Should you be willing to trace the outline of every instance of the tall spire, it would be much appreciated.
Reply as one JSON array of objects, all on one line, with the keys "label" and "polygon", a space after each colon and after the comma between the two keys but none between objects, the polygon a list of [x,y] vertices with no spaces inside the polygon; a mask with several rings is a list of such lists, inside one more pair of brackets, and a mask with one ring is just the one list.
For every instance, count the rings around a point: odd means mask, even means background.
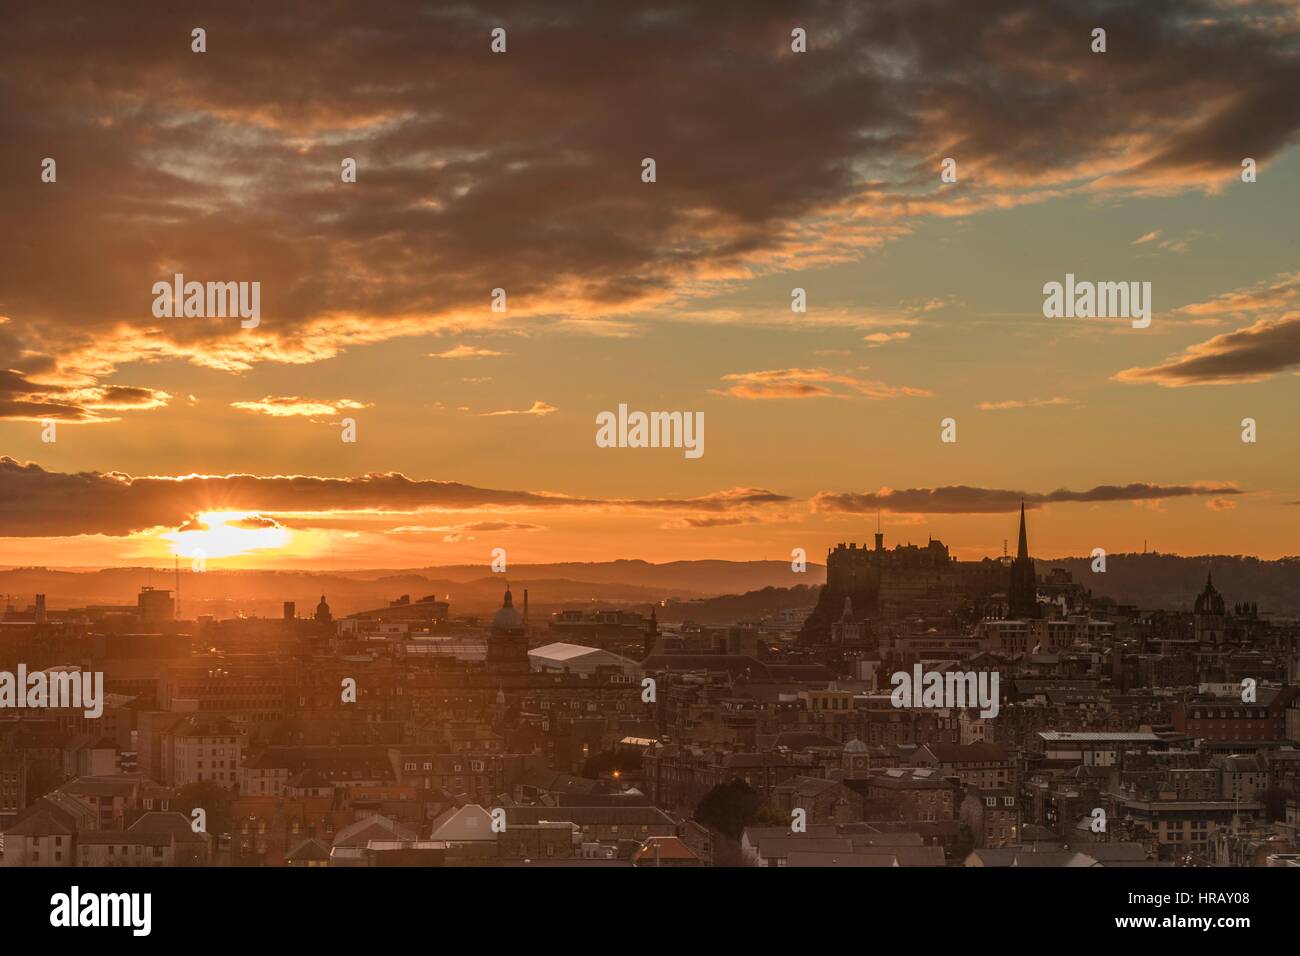
[{"label": "tall spire", "polygon": [[1024,502],[1022,498],[1019,533],[1018,554],[1011,564],[1008,585],[1008,606],[1010,619],[1021,620],[1038,618],[1040,611],[1037,601],[1037,580],[1034,562],[1029,556]]},{"label": "tall spire", "polygon": [[658,643],[657,609],[652,606],[652,612],[649,624],[643,636],[643,645],[644,657],[648,658],[653,654]]},{"label": "tall spire", "polygon": [[1028,552],[1026,524],[1024,502],[1022,497],[1021,507],[1019,533],[1018,554],[1018,558],[1029,558]]}]

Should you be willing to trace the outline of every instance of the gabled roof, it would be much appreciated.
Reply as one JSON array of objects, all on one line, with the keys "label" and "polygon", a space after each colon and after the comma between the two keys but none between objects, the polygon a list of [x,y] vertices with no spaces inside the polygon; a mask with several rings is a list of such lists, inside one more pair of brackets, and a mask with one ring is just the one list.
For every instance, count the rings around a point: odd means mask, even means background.
[{"label": "gabled roof", "polygon": [[394,840],[412,842],[417,839],[418,834],[410,828],[381,814],[374,814],[344,828],[336,834],[333,843],[333,847],[363,847],[372,840]]},{"label": "gabled roof", "polygon": [[286,862],[328,861],[330,857],[330,847],[320,840],[313,838],[308,838],[298,844],[286,854]]},{"label": "gabled roof", "polygon": [[495,841],[499,835],[492,830],[492,815],[479,804],[468,804],[442,813],[434,822],[430,839],[435,841],[468,842]]},{"label": "gabled roof", "polygon": [[700,857],[677,836],[652,836],[645,841],[632,857],[635,862],[645,859],[665,861],[687,861],[694,860],[699,861]]},{"label": "gabled roof", "polygon": [[49,809],[43,808],[14,824],[4,831],[5,837],[20,836],[37,837],[55,835],[70,836],[77,832]]},{"label": "gabled roof", "polygon": [[155,834],[169,837],[177,843],[205,843],[209,835],[194,831],[190,818],[181,813],[173,811],[164,812],[150,811],[141,815],[128,829],[131,833],[148,834]]}]

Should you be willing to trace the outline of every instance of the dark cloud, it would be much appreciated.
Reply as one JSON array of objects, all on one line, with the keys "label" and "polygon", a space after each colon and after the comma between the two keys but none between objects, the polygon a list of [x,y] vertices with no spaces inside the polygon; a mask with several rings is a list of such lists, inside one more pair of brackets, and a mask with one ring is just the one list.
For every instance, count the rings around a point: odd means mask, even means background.
[{"label": "dark cloud", "polygon": [[1167,387],[1232,384],[1261,381],[1283,372],[1300,369],[1300,272],[1279,275],[1246,288],[1238,289],[1177,309],[1176,313],[1195,322],[1221,323],[1230,321],[1251,323],[1228,333],[1223,333],[1189,347],[1180,355],[1153,366],[1128,368],[1112,376],[1115,380],[1128,383],[1152,383]]},{"label": "dark cloud", "polygon": [[261,515],[251,515],[224,522],[225,526],[248,530],[257,530],[281,527],[280,523],[273,518]]},{"label": "dark cloud", "polygon": [[497,521],[481,521],[450,525],[433,526],[409,525],[388,529],[388,533],[397,534],[425,534],[430,533],[449,534],[497,532],[523,532],[544,530],[543,526],[528,523]]},{"label": "dark cloud", "polygon": [[181,530],[202,530],[195,515],[208,511],[258,511],[244,527],[267,527],[279,523],[265,513],[346,512],[407,514],[425,511],[467,511],[572,509],[704,513],[742,511],[790,501],[788,497],[764,489],[744,488],[730,489],[692,498],[624,499],[581,498],[547,493],[486,489],[456,482],[412,479],[394,472],[345,478],[246,475],[162,477],[134,477],[120,473],[85,472],[72,474],[47,471],[36,464],[0,456],[0,536],[53,537],[86,534],[123,535],[152,528],[185,526]]},{"label": "dark cloud", "polygon": [[748,515],[683,517],[663,524],[661,528],[667,530],[733,527],[765,523],[764,517],[756,514],[746,514]]},{"label": "dark cloud", "polygon": [[[878,3],[666,2],[649,11],[612,3],[453,5],[330,2],[227,3],[198,10],[157,0],[8,6],[0,40],[0,229],[12,240],[0,262],[0,367],[16,378],[0,395],[0,416],[85,418],[84,406],[45,391],[102,384],[121,363],[173,357],[235,371],[262,361],[312,363],[354,345],[437,329],[508,321],[487,311],[491,288],[509,290],[510,319],[598,322],[756,271],[849,256],[907,230],[919,215],[965,213],[1069,190],[1217,187],[1236,175],[1242,155],[1265,162],[1293,139],[1300,123],[1294,6],[1167,0],[1121,5],[1105,0],[886,0]],[[151,284],[178,271],[195,280],[262,281],[262,325],[244,331],[234,319],[153,319]],[[961,197],[937,191],[937,162],[949,154],[962,164]],[[1109,29],[1107,54],[1089,53],[1089,32],[1099,24]],[[507,27],[509,53],[489,53],[489,30]],[[791,26],[808,29],[808,54],[789,52]],[[190,28],[207,29],[208,53],[190,53]],[[57,159],[58,183],[39,183],[39,161]],[[358,183],[338,181],[343,157],[358,159]],[[657,159],[658,183],[640,183],[640,161]]]},{"label": "dark cloud", "polygon": [[1139,501],[1206,495],[1234,495],[1243,493],[1230,485],[1215,483],[1170,486],[1136,482],[1121,486],[1103,484],[1086,491],[1057,490],[1045,493],[963,486],[949,486],[936,488],[886,489],[873,493],[817,493],[812,502],[814,512],[873,513],[877,511],[927,514],[996,514],[1017,511],[1022,501],[1028,509],[1055,503]]},{"label": "dark cloud", "polygon": [[925,389],[906,386],[894,386],[882,382],[861,379],[855,376],[820,367],[775,369],[723,375],[723,381],[734,383],[722,390],[713,390],[718,394],[752,400],[789,399],[841,396],[856,394],[873,399],[884,399],[905,396],[929,396],[933,394]]},{"label": "dark cloud", "polygon": [[1300,369],[1300,312],[1280,319],[1262,319],[1247,327],[1217,336],[1188,348],[1182,355],[1155,366],[1131,368],[1116,374],[1116,380],[1132,383],[1153,383],[1168,387],[1261,381],[1281,372]]},{"label": "dark cloud", "polygon": [[69,423],[91,423],[117,420],[113,412],[161,407],[167,404],[171,396],[165,392],[145,387],[116,385],[112,386],[66,387],[39,384],[29,381],[20,370],[0,368],[0,419],[40,422],[48,420]]}]

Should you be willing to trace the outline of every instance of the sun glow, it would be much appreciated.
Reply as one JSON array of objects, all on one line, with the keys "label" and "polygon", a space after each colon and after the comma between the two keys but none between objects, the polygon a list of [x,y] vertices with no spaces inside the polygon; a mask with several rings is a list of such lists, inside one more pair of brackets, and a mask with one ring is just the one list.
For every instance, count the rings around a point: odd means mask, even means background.
[{"label": "sun glow", "polygon": [[254,512],[203,512],[177,531],[166,533],[163,537],[170,542],[175,556],[191,558],[219,558],[240,556],[252,551],[279,550],[288,544],[292,534],[273,519]]}]

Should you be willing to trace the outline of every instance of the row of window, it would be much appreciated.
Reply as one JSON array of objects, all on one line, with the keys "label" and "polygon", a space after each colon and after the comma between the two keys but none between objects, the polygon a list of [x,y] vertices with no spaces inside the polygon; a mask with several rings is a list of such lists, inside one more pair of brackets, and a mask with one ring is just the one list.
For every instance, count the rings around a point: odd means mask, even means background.
[{"label": "row of window", "polygon": [[[417,762],[413,761],[408,761],[403,764],[403,772],[414,772],[418,769],[425,771],[432,771],[434,767],[432,762],[424,762],[422,768],[417,768]],[[485,762],[481,760],[470,760],[470,767],[471,772],[481,773],[485,771]],[[462,773],[463,769],[462,764],[456,763],[452,772],[457,773]]]}]

